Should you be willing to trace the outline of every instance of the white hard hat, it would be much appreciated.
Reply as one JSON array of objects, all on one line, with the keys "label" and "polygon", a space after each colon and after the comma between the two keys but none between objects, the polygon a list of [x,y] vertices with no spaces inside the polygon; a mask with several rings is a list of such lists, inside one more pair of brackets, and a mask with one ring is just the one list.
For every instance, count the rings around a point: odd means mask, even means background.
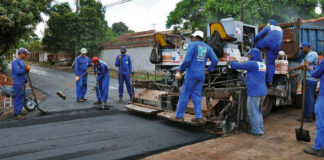
[{"label": "white hard hat", "polygon": [[198,30],[196,31],[191,35],[195,37],[198,36],[202,38],[204,38],[204,33],[202,31]]},{"label": "white hard hat", "polygon": [[286,55],[285,54],[285,52],[283,51],[279,51],[279,55],[282,56]]},{"label": "white hard hat", "polygon": [[83,48],[80,50],[81,54],[86,54],[87,53],[87,49],[85,48]]}]

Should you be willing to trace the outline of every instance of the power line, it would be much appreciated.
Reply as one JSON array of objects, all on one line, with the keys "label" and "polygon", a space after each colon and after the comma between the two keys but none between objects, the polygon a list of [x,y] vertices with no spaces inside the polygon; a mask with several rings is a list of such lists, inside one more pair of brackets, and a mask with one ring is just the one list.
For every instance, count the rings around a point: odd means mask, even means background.
[{"label": "power line", "polygon": [[108,7],[106,8],[118,5],[132,1],[133,0],[123,0],[109,4],[103,6],[106,7]]}]

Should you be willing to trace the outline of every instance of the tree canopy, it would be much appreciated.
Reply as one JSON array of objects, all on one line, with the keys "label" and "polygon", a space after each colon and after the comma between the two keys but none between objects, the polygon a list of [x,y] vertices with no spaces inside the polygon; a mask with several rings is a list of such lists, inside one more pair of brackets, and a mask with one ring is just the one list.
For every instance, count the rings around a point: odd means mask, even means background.
[{"label": "tree canopy", "polygon": [[112,24],[112,31],[118,35],[118,36],[121,35],[125,34],[126,33],[130,33],[135,31],[129,30],[129,29],[127,25],[123,22],[116,22]]},{"label": "tree canopy", "polygon": [[241,20],[243,12],[243,22],[246,23],[255,25],[266,24],[270,18],[278,21],[279,23],[283,22],[294,21],[298,18],[307,19],[316,18],[320,16],[315,13],[315,8],[319,2],[324,5],[324,0],[256,0],[221,0],[182,0],[177,4],[175,9],[170,12],[166,23],[166,27],[169,28],[172,26],[180,26],[186,29],[189,27],[193,29],[198,28],[205,29],[207,24],[215,21],[219,21],[221,18],[225,18],[231,15],[237,20]]},{"label": "tree canopy", "polygon": [[54,4],[56,5],[52,6],[50,15],[45,32],[43,40],[44,46],[46,51],[52,52],[56,52],[61,51],[69,53],[74,53],[76,45],[78,43],[77,47],[78,52],[81,48],[86,48],[90,54],[94,54],[99,53],[103,42],[107,40],[111,35],[107,35],[110,33],[108,25],[105,19],[105,9],[100,2],[98,2],[95,0],[80,0],[79,13],[72,12],[72,11],[68,3]]},{"label": "tree canopy", "polygon": [[0,56],[5,53],[11,48],[18,43],[20,39],[28,37],[30,33],[32,33],[38,23],[42,21],[41,13],[47,13],[49,7],[52,0],[1,0],[0,7]]}]

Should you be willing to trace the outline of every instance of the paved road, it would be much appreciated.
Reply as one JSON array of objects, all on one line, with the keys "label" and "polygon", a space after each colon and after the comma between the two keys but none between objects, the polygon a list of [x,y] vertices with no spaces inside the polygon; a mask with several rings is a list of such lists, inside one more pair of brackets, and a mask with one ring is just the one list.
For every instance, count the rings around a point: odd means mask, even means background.
[{"label": "paved road", "polygon": [[[56,91],[63,88],[74,79],[73,73],[59,71],[51,69],[33,66],[31,77],[35,86],[45,92],[49,97],[39,104],[45,110],[51,113],[45,116],[38,116],[38,110],[27,115],[27,120],[17,122],[12,119],[0,121],[0,159],[94,159],[98,158],[105,159],[132,159],[141,157],[189,144],[212,138],[216,136],[205,133],[198,129],[181,125],[153,117],[149,117],[138,114],[129,113],[123,108],[122,104],[115,103],[117,92],[117,83],[116,79],[111,79],[109,97],[109,104],[114,107],[108,111],[97,111],[92,103],[95,101],[94,94],[87,93],[89,100],[85,103],[75,103],[75,97],[74,88],[67,93],[67,101],[63,101],[56,96]],[[89,86],[94,85],[95,76],[89,76]]]}]

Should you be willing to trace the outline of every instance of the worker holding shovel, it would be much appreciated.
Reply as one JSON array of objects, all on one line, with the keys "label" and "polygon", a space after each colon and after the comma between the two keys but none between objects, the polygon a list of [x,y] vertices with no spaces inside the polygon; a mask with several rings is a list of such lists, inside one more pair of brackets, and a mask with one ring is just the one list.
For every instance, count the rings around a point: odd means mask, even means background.
[{"label": "worker holding shovel", "polygon": [[117,67],[119,67],[118,73],[119,89],[119,102],[121,102],[123,97],[124,86],[124,82],[126,83],[127,91],[130,97],[130,102],[132,99],[132,92],[130,82],[130,78],[132,75],[132,66],[131,59],[129,55],[126,55],[126,47],[121,47],[120,51],[122,55],[118,55],[116,58],[115,65]]},{"label": "worker holding shovel", "polygon": [[[87,89],[87,83],[88,73],[85,73],[88,69],[88,67],[92,67],[92,64],[89,57],[86,56],[87,52],[86,48],[82,48],[81,51],[81,55],[76,58],[75,63],[75,74],[76,88],[76,92],[77,102],[82,102],[86,101],[85,97]],[[84,72],[85,74],[83,75]]]},{"label": "worker holding shovel", "polygon": [[14,92],[15,96],[14,101],[14,116],[16,120],[21,120],[25,119],[23,115],[21,115],[21,111],[24,104],[25,96],[25,89],[27,81],[27,72],[31,71],[30,70],[30,66],[25,64],[23,60],[26,56],[30,54],[30,53],[27,49],[23,48],[19,48],[18,52],[18,56],[16,59],[12,61],[11,66],[12,64],[12,76],[14,80],[13,83]]},{"label": "worker holding shovel", "polygon": [[320,157],[324,157],[324,60],[322,60],[319,65],[315,67],[311,67],[307,65],[310,75],[315,78],[320,78],[320,89],[319,94],[317,98],[315,106],[316,122],[316,127],[317,125],[316,131],[316,135],[314,144],[312,148],[308,148],[304,150],[305,153],[313,155]]},{"label": "worker holding shovel", "polygon": [[104,108],[107,107],[108,95],[109,91],[109,87],[110,73],[108,67],[104,62],[100,61],[98,57],[93,57],[92,60],[94,67],[94,71],[97,75],[96,82],[96,92],[97,102],[93,103],[96,104],[101,104],[103,109]]}]

